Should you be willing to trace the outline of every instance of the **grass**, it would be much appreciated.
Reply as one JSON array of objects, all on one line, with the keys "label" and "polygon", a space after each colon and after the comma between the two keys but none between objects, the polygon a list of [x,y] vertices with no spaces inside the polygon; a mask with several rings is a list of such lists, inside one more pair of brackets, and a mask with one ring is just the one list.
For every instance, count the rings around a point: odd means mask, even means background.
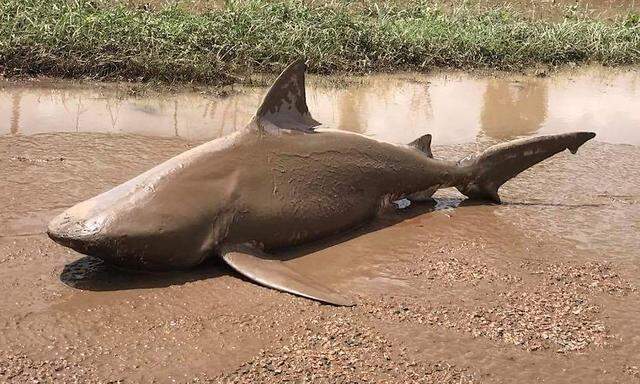
[{"label": "grass", "polygon": [[407,70],[425,71],[436,67],[459,68],[490,68],[513,70],[541,64],[556,65],[568,63],[597,62],[607,65],[637,64],[640,60],[640,16],[631,13],[606,21],[572,10],[558,20],[532,19],[515,10],[503,7],[488,10],[465,6],[445,10],[426,1],[402,5],[386,3],[358,4],[357,8],[346,2],[324,4],[290,0],[278,2],[260,0],[227,2],[223,6],[202,12],[193,12],[176,5],[150,9],[86,0],[1,0],[0,5],[0,71],[7,76],[26,76],[43,75],[72,78],[117,79],[166,82],[227,83],[237,80],[236,76],[253,72],[275,72],[294,59],[304,56],[309,62],[311,71],[320,73]]}]

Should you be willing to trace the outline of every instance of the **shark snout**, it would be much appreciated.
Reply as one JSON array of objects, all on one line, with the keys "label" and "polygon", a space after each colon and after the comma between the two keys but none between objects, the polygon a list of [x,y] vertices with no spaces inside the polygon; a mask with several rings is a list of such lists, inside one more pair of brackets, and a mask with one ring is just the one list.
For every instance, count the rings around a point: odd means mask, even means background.
[{"label": "shark snout", "polygon": [[82,204],[73,207],[51,220],[47,229],[48,236],[57,243],[82,254],[99,258],[108,263],[131,269],[139,269],[162,270],[172,268],[186,268],[201,262],[202,256],[196,252],[184,251],[190,244],[182,243],[170,235],[166,238],[161,230],[157,233],[148,230],[131,216],[114,216],[107,212],[96,212],[97,210],[88,208]]},{"label": "shark snout", "polygon": [[85,254],[92,254],[94,250],[101,248],[101,244],[104,243],[103,238],[100,233],[103,222],[99,217],[94,217],[88,218],[75,216],[72,212],[66,211],[52,219],[47,228],[47,234],[54,242],[73,249],[78,252]]}]

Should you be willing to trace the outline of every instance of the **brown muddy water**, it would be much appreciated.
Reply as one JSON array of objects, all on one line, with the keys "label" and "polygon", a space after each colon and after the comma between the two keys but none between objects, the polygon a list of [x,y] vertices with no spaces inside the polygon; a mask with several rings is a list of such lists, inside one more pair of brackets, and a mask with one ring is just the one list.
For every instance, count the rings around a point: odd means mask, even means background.
[{"label": "brown muddy water", "polygon": [[3,83],[0,92],[0,291],[0,382],[110,382],[347,382],[596,382],[619,383],[640,382],[640,300],[636,288],[640,282],[640,74],[636,71],[591,68],[564,71],[545,78],[509,75],[474,75],[459,73],[380,75],[344,80],[312,78],[307,97],[314,118],[330,126],[354,131],[404,144],[427,132],[434,135],[434,156],[455,159],[511,138],[588,129],[599,134],[574,156],[566,152],[523,173],[500,189],[503,205],[469,205],[454,191],[439,191],[435,204],[419,204],[391,213],[352,233],[282,254],[294,265],[356,298],[355,308],[330,307],[253,285],[214,261],[189,272],[150,274],[120,271],[52,243],[44,234],[45,223],[62,209],[116,185],[190,147],[239,129],[253,113],[265,89],[239,88],[231,96],[219,98],[196,93],[154,94],[133,97],[107,87],[95,88],[57,83]]}]

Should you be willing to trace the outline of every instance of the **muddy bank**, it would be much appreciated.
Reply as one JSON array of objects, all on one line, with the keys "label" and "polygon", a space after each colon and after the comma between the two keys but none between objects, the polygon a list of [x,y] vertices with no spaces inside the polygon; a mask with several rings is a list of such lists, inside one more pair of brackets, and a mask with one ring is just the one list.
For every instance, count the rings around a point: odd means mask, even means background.
[{"label": "muddy bank", "polygon": [[85,89],[3,88],[0,99],[15,102],[0,114],[0,178],[0,288],[5,294],[0,297],[0,381],[25,382],[37,377],[43,381],[84,382],[110,381],[143,382],[369,381],[480,382],[632,382],[640,380],[640,299],[636,288],[640,283],[640,207],[637,186],[640,182],[635,73],[594,71],[549,78],[478,78],[458,74],[380,78],[337,89],[317,85],[309,91],[310,109],[318,121],[404,143],[427,131],[434,135],[434,155],[454,159],[508,138],[579,129],[598,131],[599,136],[574,155],[565,153],[528,171],[502,187],[503,205],[467,205],[455,191],[439,192],[436,205],[419,205],[388,213],[366,227],[327,242],[292,251],[283,257],[298,256],[316,248],[321,252],[291,261],[321,279],[328,280],[358,300],[355,308],[334,308],[253,285],[214,261],[188,273],[136,274],[117,270],[52,243],[43,233],[44,223],[62,209],[113,186],[206,139],[232,130],[253,111],[261,90],[247,90],[232,98],[216,99],[184,94],[155,98],[114,98]]}]

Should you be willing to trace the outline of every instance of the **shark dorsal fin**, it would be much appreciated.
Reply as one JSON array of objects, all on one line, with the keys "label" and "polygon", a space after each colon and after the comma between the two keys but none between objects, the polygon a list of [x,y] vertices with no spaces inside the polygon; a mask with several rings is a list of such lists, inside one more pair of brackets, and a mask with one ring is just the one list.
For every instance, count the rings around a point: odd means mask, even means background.
[{"label": "shark dorsal fin", "polygon": [[265,96],[252,121],[260,132],[266,132],[281,129],[296,130],[306,132],[312,132],[314,127],[320,125],[317,121],[312,118],[310,114],[306,103],[305,82],[305,77],[306,65],[303,60],[297,60],[288,66],[280,75],[276,80]]},{"label": "shark dorsal fin", "polygon": [[430,134],[426,134],[408,144],[409,146],[414,148],[426,154],[428,157],[433,158],[433,155],[431,149],[431,145],[432,137]]}]

